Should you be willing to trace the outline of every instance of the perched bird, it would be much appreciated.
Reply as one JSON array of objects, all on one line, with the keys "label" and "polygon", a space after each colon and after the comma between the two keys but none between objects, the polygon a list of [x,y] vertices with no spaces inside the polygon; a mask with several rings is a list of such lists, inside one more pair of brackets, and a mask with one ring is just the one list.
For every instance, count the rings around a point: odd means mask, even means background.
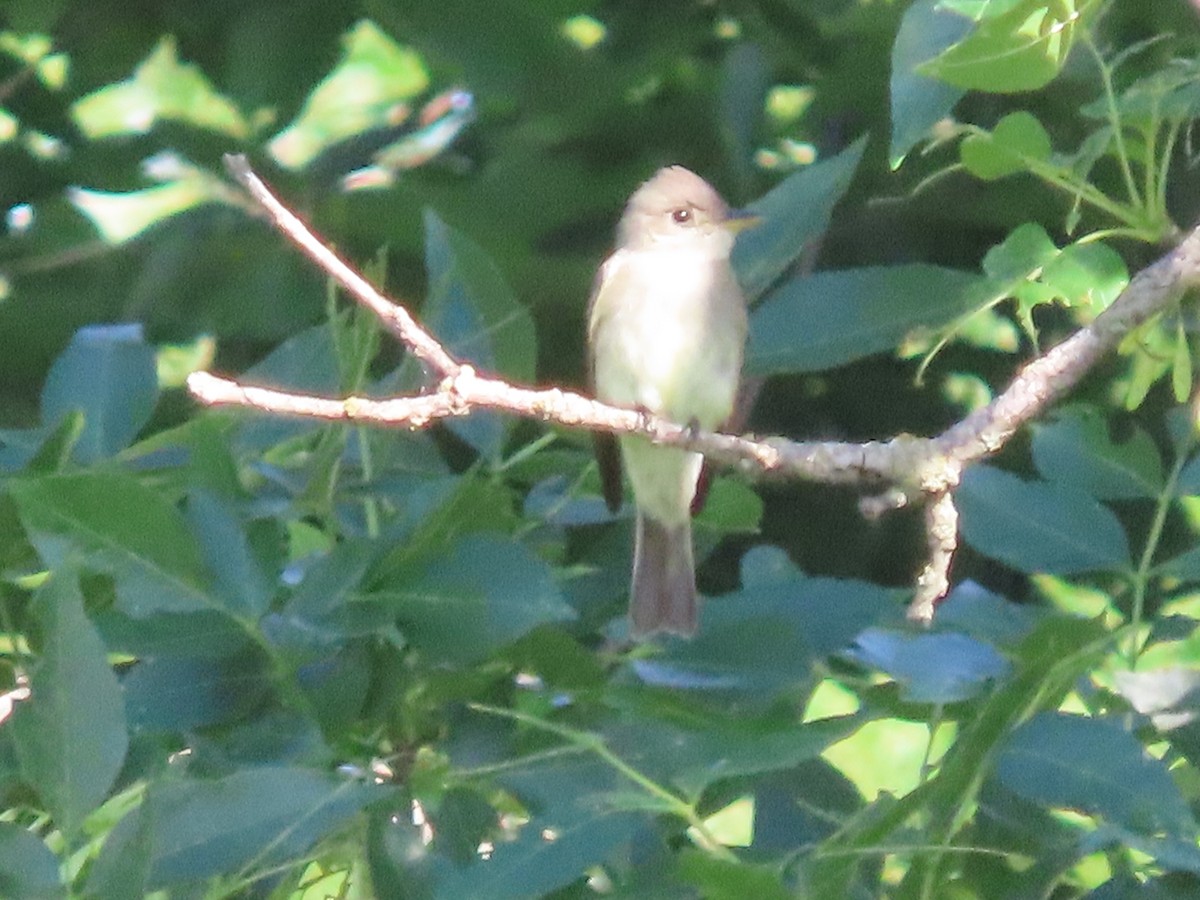
[{"label": "perched bird", "polygon": [[[717,429],[733,412],[747,329],[746,305],[729,260],[737,231],[757,220],[731,211],[715,189],[699,176],[681,166],[662,168],[631,196],[618,227],[616,249],[599,269],[589,306],[588,327],[592,385],[598,398],[608,403],[643,410],[681,424]],[[596,444],[606,500],[614,511],[621,503],[620,458],[629,474],[637,507],[635,547],[629,609],[633,637],[643,637],[662,631],[690,637],[698,628],[690,511],[703,461],[699,454],[655,445],[640,437],[621,436],[619,459],[611,435],[599,435]]]}]

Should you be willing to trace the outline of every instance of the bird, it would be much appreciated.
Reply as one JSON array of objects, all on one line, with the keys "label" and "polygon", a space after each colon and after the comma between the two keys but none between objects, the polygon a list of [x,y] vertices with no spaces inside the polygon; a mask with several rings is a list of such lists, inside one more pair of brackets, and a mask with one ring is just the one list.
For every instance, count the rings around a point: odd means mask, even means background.
[{"label": "bird", "polygon": [[[662,168],[633,193],[619,222],[614,250],[598,269],[588,308],[588,338],[591,386],[598,400],[631,408],[692,427],[715,430],[734,412],[748,324],[745,299],[729,260],[737,232],[758,219],[730,209],[715,188],[691,170],[675,165]],[[629,607],[630,636],[639,640],[661,632],[690,638],[698,629],[698,611],[691,528],[691,509],[703,463],[700,453],[656,445],[637,435],[614,436],[597,433],[596,444],[605,499],[614,511],[622,504],[621,461],[630,478],[637,510]]]}]

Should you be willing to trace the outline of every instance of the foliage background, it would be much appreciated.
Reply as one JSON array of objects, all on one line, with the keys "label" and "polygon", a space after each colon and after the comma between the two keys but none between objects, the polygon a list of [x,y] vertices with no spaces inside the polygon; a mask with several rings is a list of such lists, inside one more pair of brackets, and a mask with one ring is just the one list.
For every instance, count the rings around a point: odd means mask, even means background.
[{"label": "foliage background", "polygon": [[[758,2],[361,2],[137,3],[13,0],[0,13],[0,207],[9,211],[0,245],[0,617],[8,717],[0,726],[0,894],[13,897],[234,896],[1193,897],[1200,888],[1196,642],[1200,470],[1191,397],[1191,315],[1186,307],[1143,328],[1061,408],[964,481],[957,587],[928,633],[905,626],[902,606],[924,546],[915,514],[864,524],[848,491],[720,478],[697,528],[707,606],[696,641],[630,648],[622,639],[631,520],[603,512],[586,436],[483,415],[427,434],[385,434],[196,409],[181,388],[186,372],[208,365],[255,381],[330,394],[416,390],[421,376],[229,189],[220,155],[241,150],[337,246],[413,307],[454,350],[520,381],[579,384],[585,296],[625,197],[659,165],[678,162],[706,174],[729,198],[773,213],[737,257],[756,303],[748,369],[766,380],[748,427],[795,437],[860,439],[936,432],[1001,390],[1018,366],[1092,317],[1198,213],[1190,125],[1197,111],[1198,12],[1186,2],[762,0]],[[410,162],[415,134],[439,151],[372,190],[342,191],[341,180],[394,140]],[[472,94],[474,118],[442,143],[414,117],[428,99],[457,86]]]}]

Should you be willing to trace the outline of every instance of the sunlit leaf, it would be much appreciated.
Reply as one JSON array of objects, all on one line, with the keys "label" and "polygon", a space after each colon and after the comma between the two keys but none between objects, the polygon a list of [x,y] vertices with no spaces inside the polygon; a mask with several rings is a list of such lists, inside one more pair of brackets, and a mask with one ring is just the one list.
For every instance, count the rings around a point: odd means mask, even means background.
[{"label": "sunlit leaf", "polygon": [[297,119],[272,139],[268,146],[273,157],[287,168],[302,169],[327,147],[372,128],[398,125],[412,114],[410,102],[428,88],[429,80],[423,61],[417,53],[398,44],[371,21],[363,20],[343,37],[344,51],[338,65],[313,89]]},{"label": "sunlit leaf", "polygon": [[990,133],[973,134],[964,139],[960,147],[960,155],[964,167],[976,177],[986,180],[994,180],[1027,170],[1027,160],[1038,162],[1048,160],[1052,151],[1050,139],[1042,125],[1031,113],[1021,111],[1007,114]]},{"label": "sunlit leaf", "polygon": [[78,100],[72,108],[72,116],[86,136],[95,139],[124,134],[140,134],[148,132],[160,120],[175,121],[223,133],[234,138],[247,137],[248,125],[235,105],[215,90],[203,73],[196,66],[179,62],[175,39],[165,36],[150,56],[140,64],[129,79],[103,88]]},{"label": "sunlit leaf", "polygon": [[188,163],[171,153],[163,153],[143,163],[143,174],[162,184],[140,190],[114,192],[75,187],[69,189],[67,195],[71,204],[90,220],[103,239],[110,244],[118,245],[137,237],[156,224],[189,209],[208,203],[218,203],[239,207],[244,201],[214,174]]},{"label": "sunlit leaf", "polygon": [[963,89],[1005,93],[1035,90],[1044,86],[1056,76],[1064,64],[1084,18],[1098,4],[1093,0],[1070,0],[1049,4],[1041,0],[1020,0],[1006,5],[1004,11],[981,17],[971,34],[917,69]]}]

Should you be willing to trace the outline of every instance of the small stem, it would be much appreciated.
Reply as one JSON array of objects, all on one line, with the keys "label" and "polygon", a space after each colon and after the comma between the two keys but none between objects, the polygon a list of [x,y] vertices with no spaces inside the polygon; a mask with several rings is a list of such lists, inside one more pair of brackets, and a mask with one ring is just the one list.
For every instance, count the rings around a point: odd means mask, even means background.
[{"label": "small stem", "polygon": [[1103,85],[1109,122],[1113,130],[1119,165],[1128,191],[1130,204],[1135,207],[1144,207],[1144,202],[1138,193],[1122,131],[1120,116],[1112,80],[1112,73],[1095,44],[1089,29],[1083,29],[1084,42],[1096,61]]},{"label": "small stem", "polygon": [[659,784],[612,752],[600,737],[595,734],[552,723],[520,711],[471,702],[467,707],[476,711],[510,719],[558,736],[597,755],[600,759],[656,799],[662,802],[665,808],[687,821],[697,834],[699,843],[705,850],[726,861],[737,861],[737,856],[715,838],[693,806]]},{"label": "small stem", "polygon": [[1153,517],[1134,577],[1130,619],[1130,640],[1126,653],[1127,663],[1130,670],[1136,669],[1141,648],[1139,636],[1141,629],[1151,567],[1160,542],[1169,510],[1174,499],[1180,475],[1188,457],[1187,451],[1192,444],[1190,440],[1187,448],[1181,448],[1173,464],[1169,475],[1157,500]]}]

